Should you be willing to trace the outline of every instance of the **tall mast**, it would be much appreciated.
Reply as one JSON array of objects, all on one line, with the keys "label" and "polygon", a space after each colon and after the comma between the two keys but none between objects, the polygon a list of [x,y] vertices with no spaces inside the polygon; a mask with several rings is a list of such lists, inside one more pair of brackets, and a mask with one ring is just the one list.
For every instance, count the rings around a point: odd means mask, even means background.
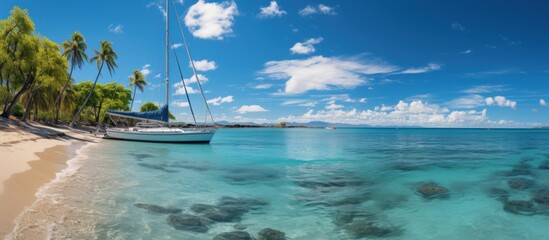
[{"label": "tall mast", "polygon": [[166,0],[166,40],[165,38],[166,43],[166,47],[165,52],[166,56],[166,71],[165,76],[166,86],[166,90],[165,101],[166,105],[169,105],[169,0]]}]

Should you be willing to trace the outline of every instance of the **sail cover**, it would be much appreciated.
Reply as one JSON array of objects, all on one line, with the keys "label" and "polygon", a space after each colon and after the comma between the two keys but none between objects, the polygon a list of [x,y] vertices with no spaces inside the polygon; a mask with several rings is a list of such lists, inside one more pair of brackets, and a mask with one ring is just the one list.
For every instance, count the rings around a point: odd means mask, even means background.
[{"label": "sail cover", "polygon": [[168,106],[169,105],[165,105],[159,109],[154,111],[138,112],[117,111],[109,110],[108,109],[107,114],[114,116],[129,118],[144,120],[155,121],[164,122],[168,122],[169,113]]}]

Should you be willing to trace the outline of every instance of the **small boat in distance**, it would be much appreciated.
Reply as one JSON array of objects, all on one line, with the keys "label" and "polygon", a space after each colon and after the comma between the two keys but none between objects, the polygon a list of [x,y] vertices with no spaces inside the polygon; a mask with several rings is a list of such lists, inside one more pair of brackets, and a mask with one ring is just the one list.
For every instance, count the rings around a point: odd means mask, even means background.
[{"label": "small boat in distance", "polygon": [[334,126],[328,126],[324,128],[327,130],[334,130],[337,128]]},{"label": "small boat in distance", "polygon": [[[169,0],[166,0],[166,80],[165,105],[159,109],[154,111],[138,112],[116,111],[109,110],[106,114],[110,117],[120,117],[140,120],[145,122],[137,123],[135,127],[122,127],[106,128],[106,138],[134,141],[173,143],[209,143],[216,132],[215,123],[205,97],[199,80],[184,34],[182,33],[183,38],[189,59],[201,93],[208,113],[215,127],[191,128],[169,127],[169,84],[169,32],[168,28],[169,24]],[[183,84],[191,112],[196,126],[196,120],[183,78],[182,79]],[[175,54],[175,56],[179,67],[179,62]],[[181,77],[182,76],[180,67],[179,69]],[[178,24],[180,20],[178,15]],[[116,124],[116,121],[112,121]]]}]

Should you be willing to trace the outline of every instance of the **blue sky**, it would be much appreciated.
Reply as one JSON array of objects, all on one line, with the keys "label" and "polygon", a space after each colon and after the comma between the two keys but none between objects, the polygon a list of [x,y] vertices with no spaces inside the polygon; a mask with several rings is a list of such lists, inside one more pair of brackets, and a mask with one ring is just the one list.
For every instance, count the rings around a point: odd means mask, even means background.
[{"label": "blue sky", "polygon": [[[236,122],[293,122],[324,121],[356,124],[446,127],[525,127],[549,124],[549,78],[549,3],[545,1],[532,1],[527,4],[517,1],[326,1],[197,1],[185,0],[176,4],[197,66],[215,119]],[[99,47],[99,40],[110,40],[119,56],[117,73],[112,77],[105,72],[99,82],[116,81],[125,85],[133,69],[142,70],[150,84],[143,93],[137,93],[135,106],[148,100],[164,104],[164,36],[163,1],[142,0],[136,1],[40,1],[14,0],[0,6],[0,17],[5,18],[14,5],[28,9],[39,33],[59,43],[68,38],[75,30],[83,33],[88,43],[88,54]],[[190,117],[184,94],[180,95],[180,76],[172,60],[170,105],[178,120],[189,121]],[[193,90],[197,90],[184,48],[175,49],[182,64],[183,75]],[[95,65],[89,64],[74,73],[76,81],[93,80],[98,72]],[[171,14],[171,41],[177,47],[182,41],[175,15]],[[191,101],[202,119],[205,113],[199,94],[191,94]]]}]

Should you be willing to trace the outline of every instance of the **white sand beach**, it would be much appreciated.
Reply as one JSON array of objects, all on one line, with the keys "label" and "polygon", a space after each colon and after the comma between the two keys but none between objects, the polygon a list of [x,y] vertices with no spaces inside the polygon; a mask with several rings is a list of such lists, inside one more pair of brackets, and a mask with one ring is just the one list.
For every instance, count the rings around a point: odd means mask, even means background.
[{"label": "white sand beach", "polygon": [[6,236],[13,228],[15,218],[26,208],[32,205],[36,198],[36,194],[40,187],[55,179],[57,173],[61,171],[67,166],[66,162],[75,156],[77,150],[90,143],[97,143],[100,139],[92,137],[89,132],[51,127],[36,123],[26,124],[14,121],[2,121],[0,127],[0,226],[0,236]]}]

